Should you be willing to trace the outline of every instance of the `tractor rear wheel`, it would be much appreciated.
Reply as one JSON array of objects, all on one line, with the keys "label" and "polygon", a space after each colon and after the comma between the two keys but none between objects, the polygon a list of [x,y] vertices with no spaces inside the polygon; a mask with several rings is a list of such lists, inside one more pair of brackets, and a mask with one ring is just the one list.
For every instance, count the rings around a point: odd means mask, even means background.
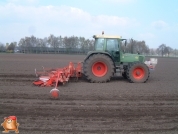
[{"label": "tractor rear wheel", "polygon": [[110,81],[110,78],[113,76],[114,72],[114,65],[112,59],[106,55],[102,54],[96,54],[92,55],[87,59],[86,60],[84,63],[84,73],[86,77],[90,82],[97,83],[101,83]]},{"label": "tractor rear wheel", "polygon": [[129,81],[129,82],[134,83],[144,83],[148,80],[149,76],[150,73],[148,67],[143,63],[138,62],[130,64],[130,66],[128,68],[127,73],[127,77]]}]

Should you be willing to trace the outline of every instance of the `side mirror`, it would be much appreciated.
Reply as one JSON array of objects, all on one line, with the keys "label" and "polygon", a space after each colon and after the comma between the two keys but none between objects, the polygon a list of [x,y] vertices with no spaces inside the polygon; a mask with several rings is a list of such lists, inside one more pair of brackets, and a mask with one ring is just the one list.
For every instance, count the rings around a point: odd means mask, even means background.
[{"label": "side mirror", "polygon": [[125,40],[125,47],[127,44],[127,40]]}]

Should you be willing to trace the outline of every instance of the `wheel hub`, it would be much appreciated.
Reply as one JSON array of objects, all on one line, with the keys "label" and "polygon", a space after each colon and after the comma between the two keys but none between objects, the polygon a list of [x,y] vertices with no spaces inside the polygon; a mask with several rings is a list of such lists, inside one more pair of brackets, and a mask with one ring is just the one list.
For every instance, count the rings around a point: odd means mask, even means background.
[{"label": "wheel hub", "polygon": [[138,67],[134,69],[132,73],[132,76],[136,79],[141,79],[145,76],[145,72],[143,68]]},{"label": "wheel hub", "polygon": [[102,69],[101,68],[99,65],[97,68],[98,71]]},{"label": "wheel hub", "polygon": [[140,76],[141,72],[140,74],[140,71],[137,71],[136,74],[138,76]]},{"label": "wheel hub", "polygon": [[92,67],[92,71],[93,75],[97,76],[98,77],[102,77],[107,73],[108,69],[107,65],[103,62],[98,62],[94,63]]}]

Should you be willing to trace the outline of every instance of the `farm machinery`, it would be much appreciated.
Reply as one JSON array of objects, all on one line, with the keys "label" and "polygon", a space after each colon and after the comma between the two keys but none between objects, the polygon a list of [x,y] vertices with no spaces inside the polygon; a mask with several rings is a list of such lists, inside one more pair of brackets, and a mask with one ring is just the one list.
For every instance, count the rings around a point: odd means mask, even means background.
[{"label": "farm machinery", "polygon": [[127,44],[126,39],[122,39],[121,36],[107,36],[103,34],[101,35],[94,35],[93,37],[95,40],[94,46],[94,50],[89,52],[83,62],[79,62],[74,67],[74,63],[70,62],[69,65],[63,68],[52,69],[43,69],[43,72],[37,72],[35,71],[37,76],[39,76],[38,80],[34,81],[33,84],[39,86],[53,86],[57,87],[57,85],[59,82],[64,84],[69,81],[69,79],[73,77],[73,78],[79,79],[83,74],[89,82],[94,83],[100,83],[109,82],[112,77],[117,73],[120,73],[126,80],[127,78],[129,82],[134,83],[145,83],[148,79],[150,74],[150,70],[154,70],[155,67],[157,63],[157,59],[153,58],[152,57],[149,61],[145,61],[145,56],[138,54],[125,53],[121,46],[124,42],[125,46]]}]

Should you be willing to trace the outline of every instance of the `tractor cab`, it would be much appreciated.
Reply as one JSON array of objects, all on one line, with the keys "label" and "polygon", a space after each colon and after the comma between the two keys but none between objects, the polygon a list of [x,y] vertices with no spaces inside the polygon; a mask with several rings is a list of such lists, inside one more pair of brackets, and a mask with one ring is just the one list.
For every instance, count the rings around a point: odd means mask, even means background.
[{"label": "tractor cab", "polygon": [[94,53],[105,53],[110,55],[108,56],[111,56],[116,65],[120,65],[120,63],[124,63],[128,64],[126,63],[139,62],[137,61],[142,62],[144,62],[145,58],[145,56],[138,54],[125,53],[123,49],[122,51],[122,41],[125,41],[125,42],[123,42],[126,46],[126,42],[127,41],[126,39],[122,39],[122,37],[120,36],[115,36],[99,35],[94,35],[93,37],[95,38],[94,49]]},{"label": "tractor cab", "polygon": [[120,60],[121,44],[121,40],[122,42],[121,36],[112,36],[98,35],[94,35],[95,40],[94,47],[94,51],[100,52],[98,51],[109,53],[109,56],[110,54],[112,58],[115,62],[119,62]]}]

